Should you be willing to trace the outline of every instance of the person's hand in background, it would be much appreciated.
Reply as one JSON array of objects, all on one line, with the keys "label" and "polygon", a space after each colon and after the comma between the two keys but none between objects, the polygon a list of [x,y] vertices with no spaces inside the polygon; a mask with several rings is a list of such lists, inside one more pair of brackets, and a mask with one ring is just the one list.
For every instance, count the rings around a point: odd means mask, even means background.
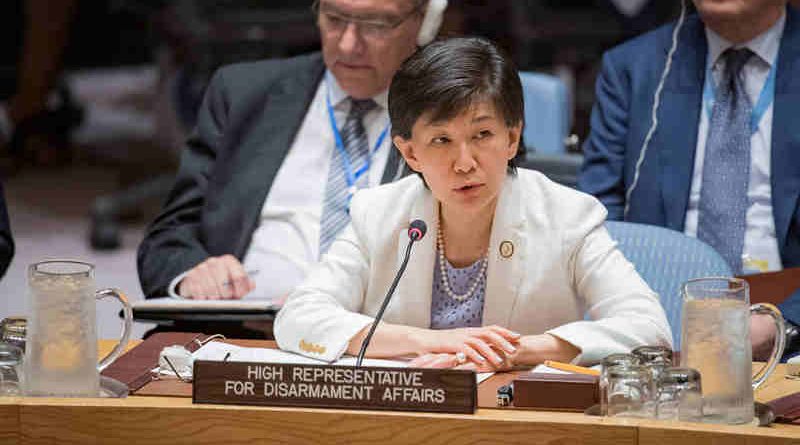
[{"label": "person's hand in background", "polygon": [[750,331],[752,350],[752,358],[756,361],[764,361],[768,359],[772,351],[775,338],[775,323],[770,315],[762,314],[753,314],[750,319]]},{"label": "person's hand in background", "polygon": [[207,299],[241,299],[255,288],[255,284],[249,277],[243,266],[232,254],[209,258],[190,270],[177,286],[177,292],[181,297],[200,300]]}]

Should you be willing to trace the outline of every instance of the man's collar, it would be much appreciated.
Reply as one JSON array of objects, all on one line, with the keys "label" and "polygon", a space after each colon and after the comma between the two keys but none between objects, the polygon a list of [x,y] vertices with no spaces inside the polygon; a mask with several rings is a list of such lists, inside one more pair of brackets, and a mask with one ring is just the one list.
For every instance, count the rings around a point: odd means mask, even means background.
[{"label": "man's collar", "polygon": [[[334,108],[337,108],[345,104],[350,95],[341,88],[333,73],[326,69],[325,78],[330,96],[331,103]],[[384,110],[388,109],[388,90],[385,90],[380,93],[371,98]]]},{"label": "man's collar", "polygon": [[786,22],[786,12],[784,11],[774,25],[766,31],[747,42],[739,45],[734,45],[712,30],[708,27],[705,27],[709,50],[709,55],[712,62],[712,66],[717,62],[724,51],[732,47],[739,48],[748,48],[771,67],[774,64],[779,50],[780,42]]}]

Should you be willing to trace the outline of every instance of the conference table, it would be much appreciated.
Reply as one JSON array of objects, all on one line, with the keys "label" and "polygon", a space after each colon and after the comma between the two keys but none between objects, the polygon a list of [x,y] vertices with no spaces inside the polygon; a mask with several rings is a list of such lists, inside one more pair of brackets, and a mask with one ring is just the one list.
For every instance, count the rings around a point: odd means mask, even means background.
[{"label": "conference table", "polygon": [[[519,444],[647,444],[663,445],[692,443],[735,444],[800,444],[800,426],[777,424],[766,427],[743,425],[717,425],[635,419],[594,417],[578,413],[552,412],[502,408],[479,408],[473,415],[242,406],[193,404],[190,397],[132,396],[119,399],[87,398],[0,398],[0,443],[5,444],[165,444],[382,444],[401,443],[424,444],[475,444],[486,443]],[[756,400],[765,401],[800,391],[800,380],[784,379],[785,368],[782,364],[764,386],[756,392]],[[109,341],[100,341],[100,356],[114,345]],[[498,374],[480,385],[489,384]],[[129,348],[141,342],[132,341]]]}]

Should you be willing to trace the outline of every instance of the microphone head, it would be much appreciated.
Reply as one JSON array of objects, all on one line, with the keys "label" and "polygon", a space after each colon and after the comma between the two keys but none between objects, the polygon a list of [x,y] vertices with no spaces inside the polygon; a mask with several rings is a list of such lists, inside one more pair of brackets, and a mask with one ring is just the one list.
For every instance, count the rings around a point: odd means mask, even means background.
[{"label": "microphone head", "polygon": [[409,238],[413,241],[418,241],[423,238],[427,230],[427,225],[423,220],[417,219],[412,221],[410,225],[408,230],[408,234]]}]

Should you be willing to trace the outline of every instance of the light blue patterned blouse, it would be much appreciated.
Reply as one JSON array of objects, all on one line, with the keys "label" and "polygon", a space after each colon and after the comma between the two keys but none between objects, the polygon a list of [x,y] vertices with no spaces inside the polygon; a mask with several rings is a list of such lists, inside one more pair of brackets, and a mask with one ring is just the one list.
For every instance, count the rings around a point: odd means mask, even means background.
[{"label": "light blue patterned blouse", "polygon": [[[442,281],[438,255],[437,254],[434,270],[431,311],[431,329],[448,329],[466,327],[478,327],[482,325],[482,318],[486,283],[485,276],[481,277],[481,281],[471,296],[462,301],[458,301],[450,297],[446,292]],[[457,294],[464,294],[472,284],[475,276],[480,271],[484,258],[464,268],[455,268],[445,258],[445,268],[451,290]]]}]

